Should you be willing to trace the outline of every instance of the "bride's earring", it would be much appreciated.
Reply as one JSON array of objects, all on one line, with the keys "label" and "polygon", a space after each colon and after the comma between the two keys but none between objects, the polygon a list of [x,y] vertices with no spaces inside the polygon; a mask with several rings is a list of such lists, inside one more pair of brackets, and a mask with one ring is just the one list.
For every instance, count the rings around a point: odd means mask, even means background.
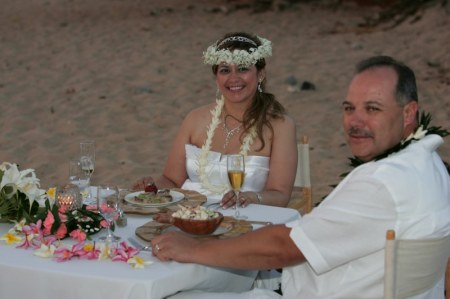
[{"label": "bride's earring", "polygon": [[260,93],[262,93],[263,92],[262,87],[262,80],[259,80],[257,88]]}]

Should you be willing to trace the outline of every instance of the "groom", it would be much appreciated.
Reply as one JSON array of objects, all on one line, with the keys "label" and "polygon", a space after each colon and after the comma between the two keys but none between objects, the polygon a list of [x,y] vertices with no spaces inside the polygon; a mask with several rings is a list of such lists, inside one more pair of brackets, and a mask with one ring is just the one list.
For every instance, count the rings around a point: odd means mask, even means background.
[{"label": "groom", "polygon": [[[450,178],[444,165],[436,150],[443,142],[442,138],[447,132],[437,127],[429,127],[430,119],[425,115],[418,119],[418,100],[415,75],[409,67],[387,56],[376,56],[360,62],[342,105],[343,111],[343,125],[348,143],[355,158],[353,162],[355,167],[321,204],[299,221],[285,225],[268,226],[236,238],[224,240],[197,240],[173,233],[158,236],[152,242],[154,254],[160,259],[242,269],[271,269],[283,267],[282,289],[284,298],[383,298],[383,288],[385,231],[394,228],[399,238],[416,239],[439,237],[450,234]],[[442,282],[438,285],[416,298],[442,298]],[[259,290],[254,290],[245,294],[246,298],[252,298]],[[276,295],[267,291],[267,296],[272,297]],[[193,296],[199,298],[199,293]]]}]

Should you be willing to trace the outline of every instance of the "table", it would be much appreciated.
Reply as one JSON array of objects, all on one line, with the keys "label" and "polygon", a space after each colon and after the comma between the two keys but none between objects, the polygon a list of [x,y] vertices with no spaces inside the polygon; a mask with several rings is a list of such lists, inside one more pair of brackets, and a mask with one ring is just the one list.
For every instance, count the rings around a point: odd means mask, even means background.
[{"label": "table", "polygon": [[[236,270],[205,266],[196,264],[186,264],[175,262],[161,262],[147,252],[139,253],[144,259],[154,261],[152,265],[147,266],[143,269],[134,269],[124,262],[73,260],[61,263],[48,259],[41,258],[33,255],[33,250],[18,249],[13,246],[7,246],[4,242],[0,242],[0,298],[67,299],[89,298],[94,299],[159,299],[183,290],[198,289],[208,291],[221,291],[242,292],[250,289],[258,271]],[[257,205],[250,205],[240,211],[253,220],[270,221],[274,223],[284,223],[298,219],[300,215],[297,211],[292,209]],[[128,226],[116,229],[116,234],[120,235],[124,240],[134,235],[134,229],[152,219],[147,216],[132,216],[128,215]],[[11,225],[0,224],[0,236],[7,232]],[[234,215],[234,210],[222,210],[224,215],[230,216]]]}]

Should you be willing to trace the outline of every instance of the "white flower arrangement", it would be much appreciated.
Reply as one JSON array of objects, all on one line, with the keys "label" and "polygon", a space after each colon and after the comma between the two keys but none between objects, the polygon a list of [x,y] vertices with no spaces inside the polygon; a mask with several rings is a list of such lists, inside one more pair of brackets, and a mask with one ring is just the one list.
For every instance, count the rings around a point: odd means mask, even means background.
[{"label": "white flower arrangement", "polygon": [[255,48],[250,48],[248,53],[246,50],[236,49],[232,52],[227,49],[223,49],[217,50],[217,43],[208,47],[206,51],[203,54],[205,64],[213,65],[217,65],[221,63],[240,65],[247,66],[256,64],[258,60],[272,56],[272,44],[269,40],[259,37],[257,38],[261,41],[261,45]]},{"label": "white flower arrangement", "polygon": [[2,190],[4,186],[9,185],[14,189],[14,194],[16,190],[17,190],[23,193],[27,196],[31,203],[38,200],[45,194],[45,190],[40,189],[40,180],[36,176],[34,169],[19,170],[17,164],[7,163],[9,162],[3,162],[0,166],[0,170],[3,174],[1,178],[0,185],[0,190]]},{"label": "white flower arrangement", "polygon": [[[208,163],[208,155],[211,148],[211,144],[214,133],[217,127],[220,123],[220,117],[224,104],[224,100],[223,95],[221,98],[216,100],[217,104],[213,110],[211,110],[212,118],[210,125],[208,126],[207,137],[198,157],[198,172],[200,181],[204,188],[214,193],[222,194],[226,192],[229,188],[228,184],[222,185],[214,185],[210,183],[208,174],[206,171],[206,167]],[[243,142],[240,149],[240,155],[247,156],[254,139],[256,136],[256,130],[254,126],[250,130],[248,134],[244,137]]]}]

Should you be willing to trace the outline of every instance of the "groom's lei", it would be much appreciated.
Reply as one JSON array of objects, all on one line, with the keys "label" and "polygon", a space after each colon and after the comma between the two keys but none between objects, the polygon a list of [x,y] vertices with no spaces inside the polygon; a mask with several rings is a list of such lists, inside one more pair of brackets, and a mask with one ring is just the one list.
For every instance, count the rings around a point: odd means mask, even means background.
[{"label": "groom's lei", "polygon": [[[422,112],[419,120],[419,124],[418,128],[405,139],[393,147],[389,149],[383,153],[375,157],[372,161],[377,161],[386,157],[396,152],[400,151],[410,145],[413,141],[417,141],[428,135],[433,134],[443,137],[449,136],[450,132],[440,126],[433,126],[429,127],[432,118],[430,113]],[[366,163],[360,159],[356,157],[349,157],[350,162],[349,165],[355,168],[360,165]],[[340,176],[343,177],[349,173],[345,173]]]},{"label": "groom's lei", "polygon": [[[412,133],[405,139],[393,147],[387,150],[383,153],[377,156],[370,161],[377,161],[387,157],[392,154],[396,152],[400,151],[410,145],[413,141],[417,141],[428,135],[433,134],[443,137],[450,135],[450,132],[440,126],[429,126],[432,118],[430,113],[422,112],[419,119],[419,124],[416,130]],[[357,157],[349,157],[349,165],[354,168],[355,168],[367,162],[365,162]],[[340,175],[342,178],[348,175],[350,171]],[[335,187],[338,185],[330,185],[330,187]]]}]

